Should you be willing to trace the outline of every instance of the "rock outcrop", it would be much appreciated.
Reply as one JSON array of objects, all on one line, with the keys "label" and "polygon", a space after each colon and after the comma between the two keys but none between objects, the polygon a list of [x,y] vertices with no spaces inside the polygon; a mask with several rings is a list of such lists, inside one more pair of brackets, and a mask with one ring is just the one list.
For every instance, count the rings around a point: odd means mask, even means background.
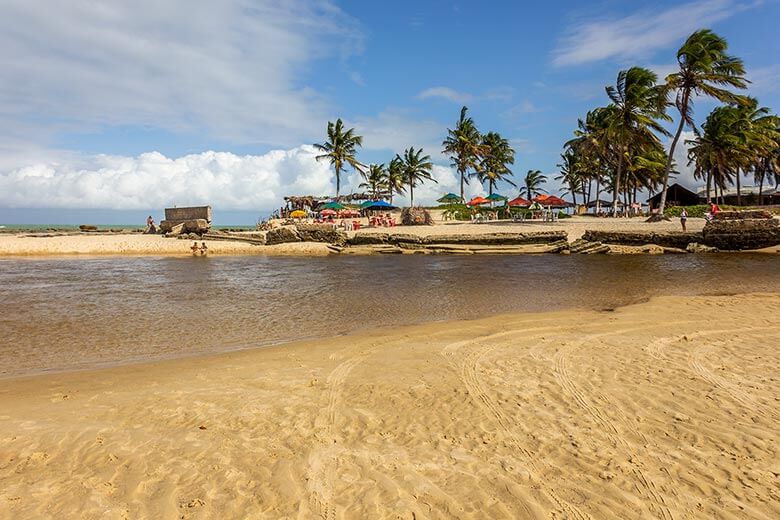
[{"label": "rock outcrop", "polygon": [[609,246],[597,241],[590,241],[580,238],[570,244],[570,250],[571,254],[607,254],[610,250]]},{"label": "rock outcrop", "polygon": [[332,225],[316,224],[297,224],[296,230],[300,240],[308,242],[321,242],[339,246],[343,246],[347,244],[347,234],[343,231],[335,230]]},{"label": "rock outcrop", "polygon": [[283,227],[275,228],[266,232],[266,237],[265,239],[266,245],[271,245],[294,242],[300,242],[301,238],[297,231],[294,227],[287,226]]},{"label": "rock outcrop", "polygon": [[721,212],[716,214],[714,220],[706,224],[703,231],[703,244],[713,247],[723,250],[740,250],[759,249],[774,246],[780,244],[780,222],[765,211],[747,211],[743,212]]},{"label": "rock outcrop", "polygon": [[650,232],[629,232],[607,231],[595,231],[589,230],[584,233],[582,238],[587,241],[618,245],[637,246],[652,244],[663,247],[672,248],[685,249],[689,243],[697,242],[699,243],[703,242],[703,237],[702,233],[694,232],[666,232],[662,233]]}]

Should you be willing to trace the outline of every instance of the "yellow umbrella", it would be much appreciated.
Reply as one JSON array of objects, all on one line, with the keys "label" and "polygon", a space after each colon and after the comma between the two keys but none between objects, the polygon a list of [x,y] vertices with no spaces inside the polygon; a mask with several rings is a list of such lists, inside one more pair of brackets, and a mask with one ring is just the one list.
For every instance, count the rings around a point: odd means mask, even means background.
[{"label": "yellow umbrella", "polygon": [[302,210],[295,210],[290,213],[291,218],[302,218],[307,216],[306,212]]}]

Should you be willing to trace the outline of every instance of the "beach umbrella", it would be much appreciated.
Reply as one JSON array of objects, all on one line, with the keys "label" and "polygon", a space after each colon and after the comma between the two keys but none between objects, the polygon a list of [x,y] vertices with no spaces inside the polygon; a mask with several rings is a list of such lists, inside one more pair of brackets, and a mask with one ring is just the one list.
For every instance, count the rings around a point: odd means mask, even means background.
[{"label": "beach umbrella", "polygon": [[346,206],[343,205],[337,202],[328,202],[319,206],[318,210],[340,210],[345,209]]},{"label": "beach umbrella", "polygon": [[385,201],[371,201],[371,204],[366,206],[365,205],[361,206],[363,209],[372,210],[388,210],[396,209],[396,207]]},{"label": "beach umbrella", "polygon": [[293,218],[302,218],[307,216],[306,212],[302,210],[295,210],[290,213],[290,217]]},{"label": "beach umbrella", "polygon": [[514,199],[510,200],[508,203],[509,206],[514,207],[527,207],[531,205],[531,201],[529,201],[519,196]]},{"label": "beach umbrella", "polygon": [[559,197],[552,195],[538,195],[531,200],[538,203],[543,206],[556,207],[568,207],[570,203],[568,203]]},{"label": "beach umbrella", "polygon": [[439,199],[436,201],[440,203],[450,204],[462,202],[462,198],[459,196],[453,193],[447,193]]},{"label": "beach umbrella", "polygon": [[377,203],[378,201],[371,200],[367,200],[360,204],[360,209],[365,209],[373,204]]},{"label": "beach umbrella", "polygon": [[467,205],[472,206],[473,206],[490,203],[491,201],[483,197],[479,196],[475,197],[468,202]]},{"label": "beach umbrella", "polygon": [[497,194],[494,193],[485,198],[487,199],[485,200],[494,201],[500,201],[507,200],[508,198],[504,196]]},{"label": "beach umbrella", "polygon": [[326,216],[335,215],[336,213],[337,212],[333,209],[325,209],[321,211],[320,210],[320,214]]}]

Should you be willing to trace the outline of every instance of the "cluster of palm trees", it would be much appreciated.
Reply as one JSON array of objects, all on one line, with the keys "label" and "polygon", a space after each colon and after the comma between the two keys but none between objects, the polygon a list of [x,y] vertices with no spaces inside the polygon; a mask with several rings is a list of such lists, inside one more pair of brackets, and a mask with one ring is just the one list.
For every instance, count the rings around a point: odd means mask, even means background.
[{"label": "cluster of palm trees", "polygon": [[414,188],[426,181],[438,182],[432,177],[433,165],[429,156],[423,154],[422,148],[416,149],[412,147],[407,148],[402,155],[397,154],[388,164],[376,164],[364,165],[356,159],[357,149],[362,146],[362,137],[356,134],[354,128],[345,129],[341,118],[334,123],[329,121],[327,129],[328,139],[323,143],[314,145],[322,154],[316,156],[316,160],[328,160],[334,168],[336,176],[336,198],[339,199],[341,174],[348,165],[360,173],[364,180],[359,188],[367,189],[373,199],[388,198],[392,205],[394,194],[404,193],[408,187],[412,205],[413,204]]},{"label": "cluster of palm trees", "polygon": [[[692,34],[677,52],[678,70],[659,83],[656,74],[646,68],[634,67],[618,72],[616,85],[605,87],[610,104],[590,110],[584,119],[580,119],[573,138],[565,144],[558,178],[572,195],[575,203],[577,194],[582,194],[584,204],[588,203],[595,183],[597,200],[603,187],[612,192],[612,211],[616,215],[621,195],[625,205],[635,202],[639,190],[662,191],[659,215],[663,214],[670,174],[674,173],[674,151],[686,126],[694,132],[695,138],[689,141],[689,164],[695,164],[696,177],[707,180],[707,200],[710,201],[710,185],[721,188],[736,181],[739,198],[740,174],[753,172],[757,182],[780,182],[778,163],[780,144],[780,120],[751,98],[735,93],[730,89],[744,89],[748,85],[742,60],[727,54],[727,41],[705,28]],[[693,118],[694,98],[710,97],[724,104],[710,113],[700,132]],[[675,133],[670,133],[662,124],[673,121],[667,110],[672,104],[678,110],[679,120]],[[670,148],[666,152],[660,140],[664,137],[672,137]]]}]

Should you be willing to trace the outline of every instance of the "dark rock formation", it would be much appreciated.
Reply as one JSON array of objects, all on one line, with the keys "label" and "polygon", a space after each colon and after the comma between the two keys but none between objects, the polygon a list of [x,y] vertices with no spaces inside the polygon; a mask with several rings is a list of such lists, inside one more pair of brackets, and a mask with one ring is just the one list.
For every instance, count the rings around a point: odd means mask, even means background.
[{"label": "dark rock formation", "polygon": [[596,231],[588,230],[583,235],[582,239],[592,242],[601,242],[607,244],[634,246],[653,244],[663,247],[685,249],[689,243],[696,242],[702,243],[703,239],[702,234],[697,232],[667,232],[663,233],[645,232],[627,232],[605,231]]},{"label": "dark rock formation", "polygon": [[610,250],[609,246],[597,241],[590,241],[580,238],[570,244],[570,252],[573,254],[604,254],[609,252]]},{"label": "dark rock formation", "polygon": [[412,208],[404,208],[401,212],[401,221],[403,225],[433,225],[433,220],[429,211],[423,208],[414,207]]},{"label": "dark rock formation", "polygon": [[280,227],[269,230],[266,234],[266,244],[270,245],[293,242],[300,242],[301,238],[295,228],[291,227]]},{"label": "dark rock formation", "polygon": [[445,235],[435,235],[422,238],[422,243],[428,245],[442,244],[465,245],[511,245],[544,244],[552,243],[567,239],[567,233],[563,231],[555,231],[551,232],[509,233],[471,234]]},{"label": "dark rock formation", "polygon": [[386,233],[357,233],[346,241],[350,245],[380,245],[389,243],[389,235]]},{"label": "dark rock formation", "polygon": [[[733,214],[723,218],[718,213],[715,220],[706,224],[703,233],[703,243],[708,246],[715,247],[721,250],[740,250],[757,249],[774,246],[780,244],[780,222],[776,219],[770,217],[737,219]],[[738,212],[740,213],[760,216],[766,212],[752,212]],[[721,212],[732,214],[737,212]]]},{"label": "dark rock formation", "polygon": [[319,224],[297,224],[296,230],[300,240],[310,242],[322,242],[339,246],[343,246],[347,244],[347,234],[343,231],[334,230],[332,226]]}]

